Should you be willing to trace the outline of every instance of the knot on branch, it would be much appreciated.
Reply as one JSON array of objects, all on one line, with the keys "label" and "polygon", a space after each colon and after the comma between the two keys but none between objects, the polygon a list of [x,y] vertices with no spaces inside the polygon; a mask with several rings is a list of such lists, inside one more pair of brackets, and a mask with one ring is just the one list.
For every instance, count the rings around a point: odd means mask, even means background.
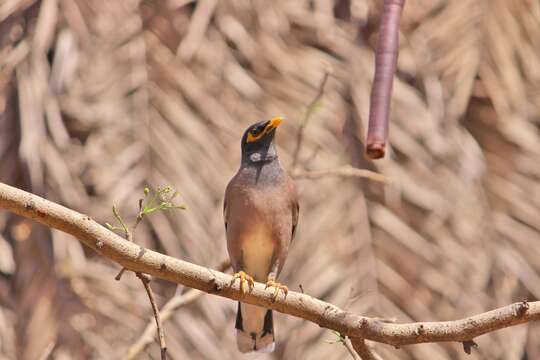
[{"label": "knot on branch", "polygon": [[529,305],[527,301],[525,300],[523,301],[515,304],[514,310],[514,314],[516,317],[520,317],[524,316],[527,312],[529,308]]},{"label": "knot on branch", "polygon": [[29,199],[24,205],[25,210],[31,211],[35,210],[35,204],[33,199]]},{"label": "knot on branch", "polygon": [[223,288],[222,285],[218,284],[218,282],[216,282],[216,278],[212,278],[209,282],[209,289],[208,293],[212,294],[219,293],[222,289]]},{"label": "knot on branch", "polygon": [[471,354],[471,350],[474,346],[474,348],[478,348],[478,344],[472,340],[468,340],[463,342],[463,349],[466,354],[470,355]]},{"label": "knot on branch", "polygon": [[137,271],[136,276],[140,279],[146,284],[148,284],[151,280],[152,279],[150,275],[138,272]]},{"label": "knot on branch", "polygon": [[362,318],[360,326],[361,328],[365,328],[368,324],[368,320],[366,318]]}]

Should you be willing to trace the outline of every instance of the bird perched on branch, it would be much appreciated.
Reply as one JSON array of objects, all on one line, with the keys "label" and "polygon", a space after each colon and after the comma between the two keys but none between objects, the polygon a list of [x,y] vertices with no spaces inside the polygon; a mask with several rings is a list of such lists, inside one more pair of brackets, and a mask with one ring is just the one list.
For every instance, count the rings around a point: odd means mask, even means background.
[{"label": "bird perched on branch", "polygon": [[[275,281],[282,269],[297,226],[299,209],[295,184],[280,164],[274,141],[275,131],[283,120],[280,116],[267,121],[259,122],[248,127],[241,140],[242,159],[239,170],[229,183],[225,192],[224,215],[228,250],[232,266],[235,272],[232,283],[238,278],[242,292],[245,284],[249,290],[253,287],[254,281],[265,282],[267,288],[274,288],[274,300],[278,297],[280,289],[286,297],[289,288]],[[238,349],[242,352],[258,351],[263,352],[272,352],[275,348],[272,310],[239,302],[236,319],[237,341]]]}]

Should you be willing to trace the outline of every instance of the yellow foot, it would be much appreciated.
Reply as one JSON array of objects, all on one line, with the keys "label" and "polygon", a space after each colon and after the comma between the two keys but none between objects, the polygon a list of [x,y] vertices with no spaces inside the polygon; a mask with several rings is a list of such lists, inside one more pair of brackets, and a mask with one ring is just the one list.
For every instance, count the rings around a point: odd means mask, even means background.
[{"label": "yellow foot", "polygon": [[274,287],[275,289],[273,296],[273,300],[276,301],[279,293],[279,290],[283,291],[284,295],[284,299],[286,299],[288,292],[288,287],[282,284],[275,282],[272,280],[268,280],[265,288],[266,289],[270,287]]},{"label": "yellow foot", "polygon": [[234,274],[230,284],[232,286],[237,278],[240,282],[240,290],[245,293],[244,288],[244,283],[246,283],[246,281],[248,285],[248,289],[251,291],[253,289],[254,285],[254,281],[253,277],[252,277],[244,272],[245,271],[241,271]]}]

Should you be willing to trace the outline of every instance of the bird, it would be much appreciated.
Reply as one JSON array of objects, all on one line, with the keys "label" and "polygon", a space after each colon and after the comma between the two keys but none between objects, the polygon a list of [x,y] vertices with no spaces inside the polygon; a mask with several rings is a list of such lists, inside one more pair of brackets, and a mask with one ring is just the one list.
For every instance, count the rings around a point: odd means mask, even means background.
[{"label": "bird", "polygon": [[[280,163],[274,141],[276,129],[283,122],[283,117],[274,117],[270,120],[257,122],[248,127],[241,138],[241,161],[240,168],[227,185],[224,200],[224,214],[227,248],[234,273],[231,285],[238,279],[241,291],[245,292],[244,285],[251,291],[255,281],[266,283],[266,288],[274,288],[273,299],[277,299],[281,290],[285,299],[289,290],[286,286],[276,281],[283,267],[298,224],[299,206],[296,186]],[[272,310],[257,306],[238,302],[235,326],[236,332],[237,346],[240,352],[272,352],[275,348],[275,337]]]}]

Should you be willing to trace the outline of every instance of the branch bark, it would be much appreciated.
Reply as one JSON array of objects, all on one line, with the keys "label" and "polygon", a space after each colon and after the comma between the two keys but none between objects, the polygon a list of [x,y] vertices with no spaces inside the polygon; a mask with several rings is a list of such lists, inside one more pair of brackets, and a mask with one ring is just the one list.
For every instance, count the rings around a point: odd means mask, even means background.
[{"label": "branch bark", "polygon": [[361,338],[395,346],[431,342],[470,342],[473,338],[492,331],[540,319],[540,301],[516,303],[480,314],[459,320],[436,322],[421,322],[404,324],[386,323],[379,320],[353,314],[308,295],[290,291],[285,300],[273,301],[273,291],[265,289],[265,284],[256,283],[251,292],[243,293],[237,284],[230,286],[232,277],[224,273],[167,256],[142,247],[134,243],[127,241],[94,221],[90,217],[11,186],[0,183],[0,207],[24,217],[33,219],[45,225],[69,233],[100,254],[135,272],[140,272],[216,295],[271,309],[307,320],[351,338]]}]

